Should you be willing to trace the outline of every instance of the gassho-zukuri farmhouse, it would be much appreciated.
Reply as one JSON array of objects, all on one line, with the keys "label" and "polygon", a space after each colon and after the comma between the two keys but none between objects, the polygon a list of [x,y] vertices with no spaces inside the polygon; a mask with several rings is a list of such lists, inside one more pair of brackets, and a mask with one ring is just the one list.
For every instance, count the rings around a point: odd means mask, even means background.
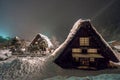
[{"label": "gassho-zukuri farmhouse", "polygon": [[115,62],[119,62],[119,60],[116,55],[116,54],[109,45],[98,32],[95,28],[90,22],[90,20],[83,20],[79,19],[74,25],[69,34],[67,38],[60,46],[60,47],[56,49],[52,55],[55,59],[54,62],[61,67],[65,69],[75,68],[76,69],[91,69],[98,70],[108,68],[110,64],[110,61]]}]

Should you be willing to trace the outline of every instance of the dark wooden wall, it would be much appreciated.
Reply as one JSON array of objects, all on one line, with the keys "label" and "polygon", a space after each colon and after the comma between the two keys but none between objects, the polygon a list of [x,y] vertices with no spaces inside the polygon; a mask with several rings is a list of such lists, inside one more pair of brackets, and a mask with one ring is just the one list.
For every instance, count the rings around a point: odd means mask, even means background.
[{"label": "dark wooden wall", "polygon": [[[109,60],[116,61],[118,61],[114,54],[113,53],[104,43],[101,39],[99,35],[97,34],[96,33],[94,29],[92,27],[90,23],[91,22],[87,22],[83,23],[80,27],[80,28],[77,32],[75,36],[73,38],[68,44],[64,50],[63,51],[58,57],[55,61],[55,63],[64,68],[76,68],[74,67],[79,66],[79,63],[75,62],[74,61],[72,57],[72,48],[88,48],[86,49],[91,48],[96,48],[98,49],[98,53],[102,55],[103,57],[104,55],[105,60],[104,60],[102,65],[101,63],[101,66],[105,65]],[[79,39],[81,37],[89,37],[90,39],[90,46],[84,47],[80,46]],[[99,63],[99,60],[98,61]]]}]

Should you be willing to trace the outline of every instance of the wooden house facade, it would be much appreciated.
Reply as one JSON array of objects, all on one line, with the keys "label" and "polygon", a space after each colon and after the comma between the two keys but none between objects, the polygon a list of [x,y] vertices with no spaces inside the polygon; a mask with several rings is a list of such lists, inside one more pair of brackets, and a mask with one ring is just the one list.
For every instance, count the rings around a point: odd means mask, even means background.
[{"label": "wooden house facade", "polygon": [[59,56],[56,58],[54,62],[58,65],[62,67],[63,68],[68,68],[85,69],[101,69],[108,68],[109,62],[110,61],[117,62],[119,61],[116,56],[113,50],[112,49],[103,38],[96,30],[91,24],[89,20],[80,20],[77,25],[75,25],[71,31],[75,31],[74,35],[73,33],[70,39],[68,35],[68,38],[66,39],[69,39],[64,47],[64,48],[61,52]]},{"label": "wooden house facade", "polygon": [[52,43],[48,37],[42,34],[38,33],[35,37],[31,42],[29,46],[31,47],[35,47],[34,48],[36,47],[36,49],[43,51],[46,51],[48,48],[49,50],[53,48],[53,44]]}]

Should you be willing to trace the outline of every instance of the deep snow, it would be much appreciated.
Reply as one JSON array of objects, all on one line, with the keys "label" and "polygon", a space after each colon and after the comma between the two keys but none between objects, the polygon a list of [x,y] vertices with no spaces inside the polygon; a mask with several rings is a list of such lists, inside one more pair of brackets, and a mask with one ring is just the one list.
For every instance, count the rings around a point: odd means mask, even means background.
[{"label": "deep snow", "polygon": [[[63,69],[58,66],[57,65],[53,63],[52,58],[52,57],[47,56],[43,57],[13,57],[7,60],[3,61],[0,62],[0,80],[42,80],[46,79],[49,80],[53,80],[48,78],[54,77],[60,75],[58,76],[62,76],[62,78],[67,77],[68,79],[65,80],[72,80],[68,77],[74,76],[79,77],[90,76],[94,76],[102,74],[110,74],[108,73],[113,74],[120,74],[120,68],[116,69],[109,69],[97,71],[80,70],[72,69]],[[56,80],[58,79],[53,79]]]},{"label": "deep snow", "polygon": [[76,77],[74,76],[68,77],[56,76],[52,78],[44,79],[47,80],[120,80],[120,74],[100,74],[102,75],[92,76],[80,77]]}]

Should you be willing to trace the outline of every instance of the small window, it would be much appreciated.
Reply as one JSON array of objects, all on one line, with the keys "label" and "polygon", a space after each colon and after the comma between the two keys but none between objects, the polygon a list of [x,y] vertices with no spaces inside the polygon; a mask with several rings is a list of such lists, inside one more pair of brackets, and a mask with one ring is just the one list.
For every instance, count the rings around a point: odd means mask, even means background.
[{"label": "small window", "polygon": [[80,37],[80,46],[89,46],[89,37]]},{"label": "small window", "polygon": [[90,61],[93,62],[96,60],[94,58],[90,58]]},{"label": "small window", "polygon": [[91,53],[97,53],[97,49],[88,49],[88,51],[86,52]]},{"label": "small window", "polygon": [[77,53],[81,53],[82,50],[78,48],[74,48],[73,47],[72,52]]},{"label": "small window", "polygon": [[36,44],[38,44],[37,40],[35,43]]}]

